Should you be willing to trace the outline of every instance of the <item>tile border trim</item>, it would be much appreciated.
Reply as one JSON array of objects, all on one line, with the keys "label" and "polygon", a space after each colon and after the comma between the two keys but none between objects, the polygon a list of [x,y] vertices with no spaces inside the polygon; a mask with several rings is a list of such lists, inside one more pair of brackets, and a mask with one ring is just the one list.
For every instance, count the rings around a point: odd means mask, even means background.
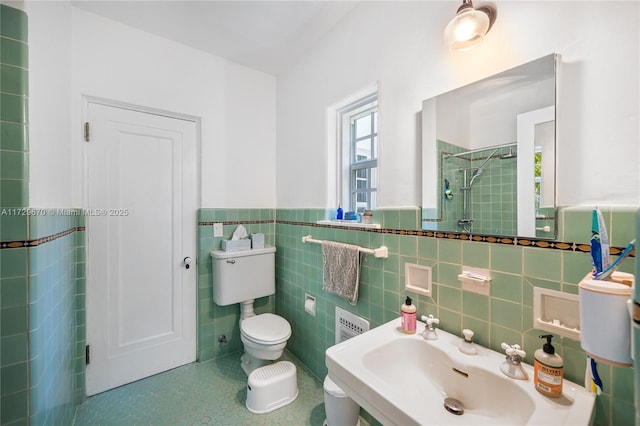
[{"label": "tile border trim", "polygon": [[198,222],[198,226],[212,226],[216,223],[221,223],[224,225],[241,225],[239,224],[245,225],[250,224],[248,225],[255,224],[271,224],[277,222],[273,220],[233,220],[231,221],[214,221]]},{"label": "tile border trim", "polygon": [[0,242],[0,249],[9,249],[29,247],[36,247],[55,240],[66,236],[71,234],[75,232],[82,232],[86,230],[86,226],[76,226],[49,236],[33,240],[11,241],[6,241]]},{"label": "tile border trim", "polygon": [[[523,247],[532,247],[565,251],[589,253],[590,247],[589,243],[566,242],[532,238],[523,238],[478,234],[470,234],[450,232],[442,232],[426,230],[415,230],[393,229],[383,228],[379,229],[363,228],[356,228],[344,226],[312,223],[306,222],[282,220],[258,220],[256,221],[249,220],[245,221],[223,221],[214,223],[223,223],[223,225],[231,225],[269,223],[311,227],[337,229],[342,230],[401,235],[424,237],[431,237],[443,239],[468,241],[507,245]],[[624,249],[624,247],[610,247],[610,255],[619,255]],[[214,222],[198,222],[198,226],[213,226]],[[635,258],[637,250],[633,250],[630,256]]]}]

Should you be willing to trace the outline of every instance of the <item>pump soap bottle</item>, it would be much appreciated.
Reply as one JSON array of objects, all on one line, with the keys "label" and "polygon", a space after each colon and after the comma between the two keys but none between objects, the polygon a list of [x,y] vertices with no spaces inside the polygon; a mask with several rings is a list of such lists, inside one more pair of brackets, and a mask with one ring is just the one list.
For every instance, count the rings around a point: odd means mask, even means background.
[{"label": "pump soap bottle", "polygon": [[412,334],[416,333],[416,323],[417,318],[416,310],[417,312],[416,306],[412,304],[412,299],[407,295],[405,302],[401,307],[401,330],[403,333]]},{"label": "pump soap bottle", "polygon": [[342,210],[340,203],[339,206],[337,210],[336,219],[339,220],[343,220],[343,208]]},{"label": "pump soap bottle", "polygon": [[534,359],[534,387],[541,393],[550,397],[560,397],[562,394],[563,370],[563,360],[559,355],[555,353],[555,349],[551,343],[552,335],[540,335],[539,337],[547,340],[542,349],[535,350]]}]

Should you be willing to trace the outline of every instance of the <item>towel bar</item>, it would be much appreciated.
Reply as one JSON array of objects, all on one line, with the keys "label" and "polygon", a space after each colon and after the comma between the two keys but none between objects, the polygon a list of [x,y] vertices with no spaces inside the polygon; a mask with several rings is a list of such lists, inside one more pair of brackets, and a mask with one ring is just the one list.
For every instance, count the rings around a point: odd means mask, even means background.
[{"label": "towel bar", "polygon": [[[359,251],[365,253],[369,254],[373,254],[377,258],[388,258],[388,249],[385,245],[380,247],[375,249],[371,249],[359,247]],[[312,238],[310,234],[302,237],[302,243],[308,243],[321,244],[324,242],[321,240],[317,240]]]}]

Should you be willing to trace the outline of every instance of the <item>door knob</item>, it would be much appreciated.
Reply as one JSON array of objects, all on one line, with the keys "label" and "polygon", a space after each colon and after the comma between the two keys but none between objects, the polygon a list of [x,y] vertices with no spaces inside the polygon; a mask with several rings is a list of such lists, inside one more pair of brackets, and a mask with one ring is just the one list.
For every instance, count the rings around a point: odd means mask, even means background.
[{"label": "door knob", "polygon": [[189,269],[192,262],[192,261],[191,257],[185,257],[183,260],[183,262],[185,266],[186,269]]}]

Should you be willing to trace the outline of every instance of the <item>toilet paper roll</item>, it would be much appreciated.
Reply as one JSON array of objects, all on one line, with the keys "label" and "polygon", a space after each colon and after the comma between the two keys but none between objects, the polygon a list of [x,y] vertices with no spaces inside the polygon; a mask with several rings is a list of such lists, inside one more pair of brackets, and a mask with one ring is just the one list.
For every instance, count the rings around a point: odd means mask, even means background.
[{"label": "toilet paper roll", "polygon": [[314,299],[306,299],[305,302],[305,311],[310,314],[314,316],[316,315],[316,303]]}]

